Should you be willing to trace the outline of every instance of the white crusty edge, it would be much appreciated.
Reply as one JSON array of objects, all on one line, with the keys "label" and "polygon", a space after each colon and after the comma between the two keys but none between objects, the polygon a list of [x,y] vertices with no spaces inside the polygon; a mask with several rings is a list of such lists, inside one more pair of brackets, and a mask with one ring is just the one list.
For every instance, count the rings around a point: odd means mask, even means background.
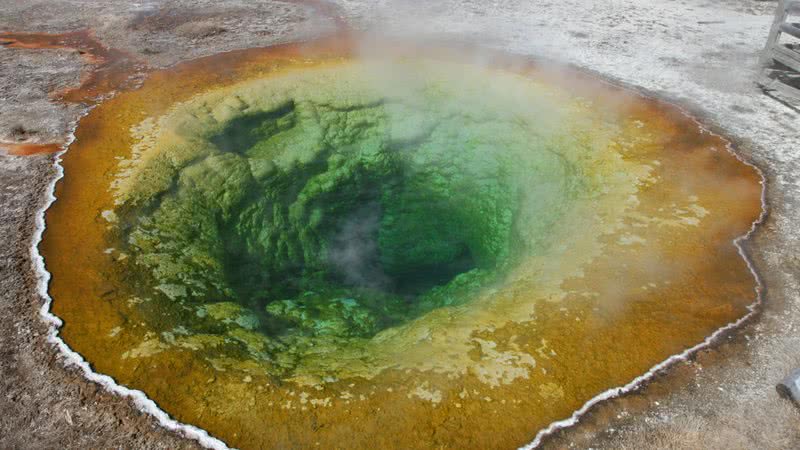
[{"label": "white crusty edge", "polygon": [[[120,385],[110,376],[95,372],[84,358],[72,349],[58,335],[58,331],[64,322],[50,311],[52,300],[47,291],[51,274],[46,270],[43,257],[38,250],[45,227],[45,213],[55,200],[55,186],[64,175],[61,158],[75,138],[74,130],[62,148],[56,155],[54,162],[57,174],[50,182],[44,204],[37,214],[31,249],[31,258],[36,271],[39,293],[44,300],[39,313],[49,327],[47,340],[59,349],[64,358],[65,365],[79,368],[86,378],[101,385],[111,392],[131,399],[138,409],[152,416],[164,427],[196,441],[204,447],[215,450],[231,450],[224,442],[212,436],[206,431],[195,426],[179,422],[171,417],[143,392]],[[756,282],[755,292],[756,300],[748,306],[749,312],[739,319],[717,330],[700,343],[666,359],[625,385],[606,390],[585,403],[568,418],[556,421],[539,431],[532,442],[519,449],[530,450],[539,447],[547,437],[562,429],[575,425],[596,404],[636,390],[655,375],[676,363],[686,360],[696,352],[710,346],[726,333],[742,325],[756,314],[762,302],[763,283],[741,244],[748,239],[765,218],[767,213],[766,194],[766,179],[761,169],[743,158],[733,150],[732,143],[726,138],[710,130],[698,121],[694,115],[674,103],[660,100],[680,110],[683,114],[692,119],[702,131],[722,138],[727,142],[726,150],[743,163],[755,169],[761,178],[761,215],[752,224],[747,233],[733,240],[734,245],[746,263]],[[626,87],[643,97],[651,97],[634,88]]]},{"label": "white crusty edge", "polygon": [[569,417],[551,423],[545,428],[539,431],[532,442],[519,448],[519,450],[531,450],[540,446],[546,438],[561,430],[577,424],[580,420],[593,406],[606,400],[612,399],[636,390],[659,373],[679,362],[686,361],[695,353],[712,345],[730,331],[736,329],[754,317],[762,303],[763,283],[742,245],[765,219],[767,214],[766,189],[767,180],[763,172],[759,167],[743,158],[734,150],[732,142],[727,138],[710,130],[699,121],[694,115],[679,105],[644,92],[640,89],[611,82],[604,80],[601,75],[601,80],[613,86],[619,86],[632,91],[642,97],[654,99],[677,109],[696,124],[701,131],[722,138],[726,143],[726,150],[738,160],[744,164],[753,168],[758,174],[761,180],[761,213],[745,234],[734,239],[733,244],[749,269],[756,283],[754,290],[756,296],[754,302],[747,306],[748,313],[739,319],[718,329],[700,343],[672,356],[650,368],[648,371],[622,386],[611,388],[597,395],[585,403]]},{"label": "white crusty edge", "polygon": [[63,155],[71,143],[76,139],[73,131],[69,136],[67,141],[54,159],[54,164],[57,174],[50,182],[44,204],[36,216],[31,249],[31,258],[36,271],[38,290],[44,301],[40,309],[41,318],[49,325],[47,340],[57,347],[63,357],[64,365],[76,367],[81,370],[86,378],[101,385],[108,391],[131,399],[135,406],[140,410],[154,417],[161,426],[194,440],[206,448],[217,450],[231,450],[224,442],[212,436],[206,431],[197,427],[179,422],[172,418],[142,391],[128,388],[117,383],[112,377],[93,371],[88,362],[79,354],[71,349],[58,335],[58,330],[63,324],[62,320],[50,311],[52,300],[48,292],[48,287],[51,276],[45,267],[43,256],[38,252],[38,247],[45,229],[45,212],[57,198],[54,196],[56,183],[64,176],[64,169],[60,163]]}]

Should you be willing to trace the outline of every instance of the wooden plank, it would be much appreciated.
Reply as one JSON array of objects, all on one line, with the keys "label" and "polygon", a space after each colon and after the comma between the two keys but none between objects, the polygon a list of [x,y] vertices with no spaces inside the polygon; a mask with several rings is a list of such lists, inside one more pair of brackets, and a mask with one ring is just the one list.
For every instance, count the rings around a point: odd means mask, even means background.
[{"label": "wooden plank", "polygon": [[772,58],[791,68],[796,71],[800,71],[800,53],[796,52],[785,47],[781,45],[772,46],[771,53]]},{"label": "wooden plank", "polygon": [[779,82],[775,83],[773,89],[785,96],[792,98],[796,100],[800,100],[800,90],[794,87],[778,81]]},{"label": "wooden plank", "polygon": [[797,38],[800,38],[800,24],[789,22],[785,22],[780,25],[780,29],[782,33],[785,33]]},{"label": "wooden plank", "polygon": [[779,0],[775,15],[765,47],[760,56],[759,62],[762,67],[769,65],[771,62],[769,56],[772,52],[771,50],[775,47],[779,40],[781,32],[780,27],[788,15],[785,0]]},{"label": "wooden plank", "polygon": [[765,74],[762,74],[756,82],[769,94],[769,91],[775,92],[781,95],[782,97],[776,97],[773,95],[769,95],[777,99],[783,102],[792,102],[791,108],[796,108],[800,103],[800,90],[792,86],[786,84],[775,78],[771,78]]}]

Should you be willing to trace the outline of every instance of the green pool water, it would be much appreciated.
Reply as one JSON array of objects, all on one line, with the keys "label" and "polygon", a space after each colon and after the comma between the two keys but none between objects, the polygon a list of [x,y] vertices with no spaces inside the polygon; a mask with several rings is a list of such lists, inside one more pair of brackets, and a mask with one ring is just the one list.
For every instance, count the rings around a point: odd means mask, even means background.
[{"label": "green pool water", "polygon": [[[417,62],[393,63],[393,76],[375,75],[388,67],[377,64],[336,67],[248,83],[181,104],[159,125],[159,138],[139,153],[117,182],[119,229],[130,256],[130,270],[142,277],[141,294],[179,305],[194,333],[214,332],[232,323],[251,332],[246,343],[278,373],[291,371],[299,359],[323,343],[342,348],[436,309],[464,304],[501,282],[518,263],[548,245],[548,233],[574,198],[591,192],[591,185],[581,173],[578,142],[566,138],[547,97],[527,80],[507,74],[488,78],[486,69],[455,73],[464,66]],[[175,323],[172,315],[153,305],[153,319],[167,329]]]}]

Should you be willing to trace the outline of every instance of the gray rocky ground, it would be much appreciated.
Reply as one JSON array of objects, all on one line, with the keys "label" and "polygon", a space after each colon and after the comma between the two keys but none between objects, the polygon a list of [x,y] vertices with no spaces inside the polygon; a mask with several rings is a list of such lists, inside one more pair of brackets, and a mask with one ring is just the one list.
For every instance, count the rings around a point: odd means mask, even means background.
[{"label": "gray rocky ground", "polygon": [[[758,71],[757,58],[768,31],[775,3],[749,0],[680,0],[668,2],[652,0],[563,0],[558,2],[446,0],[433,2],[339,0],[344,15],[356,27],[378,26],[384,32],[419,36],[428,34],[481,41],[513,52],[561,60],[671,100],[694,112],[710,126],[737,140],[739,152],[765,170],[769,215],[747,247],[766,286],[762,313],[714,348],[662,375],[642,391],[594,409],[582,425],[561,434],[548,446],[584,448],[800,448],[800,413],[776,394],[773,385],[800,362],[800,260],[797,255],[800,225],[800,114],[763,95],[753,83]],[[30,253],[35,218],[45,201],[46,189],[55,174],[52,155],[21,157],[0,154],[0,412],[0,448],[110,448],[189,448],[196,444],[158,426],[155,420],[136,411],[126,399],[113,396],[61,364],[58,352],[44,340],[48,327],[38,318],[42,300],[37,294]],[[298,2],[182,1],[0,0],[0,31],[63,32],[89,28],[103,44],[129,53],[150,67],[160,67],[216,52],[295,40],[332,30],[332,21]],[[86,107],[55,103],[48,94],[75,85],[90,67],[74,50],[28,50],[0,48],[0,141],[50,142],[66,137]]]}]

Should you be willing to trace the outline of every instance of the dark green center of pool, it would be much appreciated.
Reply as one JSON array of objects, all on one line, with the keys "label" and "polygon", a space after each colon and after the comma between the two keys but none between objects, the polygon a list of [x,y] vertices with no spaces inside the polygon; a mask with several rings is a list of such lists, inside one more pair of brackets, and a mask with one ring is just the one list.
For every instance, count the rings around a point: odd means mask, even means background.
[{"label": "dark green center of pool", "polygon": [[[487,86],[480,72],[453,79],[453,74],[425,66],[421,73],[408,72],[399,84],[372,85],[363,69],[338,68],[253,83],[184,104],[159,126],[171,130],[148,150],[150,154],[121,196],[124,235],[137,270],[163,304],[174,304],[196,315],[194,331],[211,332],[219,327],[240,326],[259,333],[269,341],[262,354],[290,368],[296,357],[322,341],[344,347],[437,309],[465,304],[500,282],[521,259],[547,244],[547,232],[574,196],[587,189],[578,166],[560,149],[574,144],[553,130],[556,119],[535,90],[525,99],[508,87]],[[507,76],[509,83],[530,83]],[[219,314],[221,304],[230,315]]]}]

